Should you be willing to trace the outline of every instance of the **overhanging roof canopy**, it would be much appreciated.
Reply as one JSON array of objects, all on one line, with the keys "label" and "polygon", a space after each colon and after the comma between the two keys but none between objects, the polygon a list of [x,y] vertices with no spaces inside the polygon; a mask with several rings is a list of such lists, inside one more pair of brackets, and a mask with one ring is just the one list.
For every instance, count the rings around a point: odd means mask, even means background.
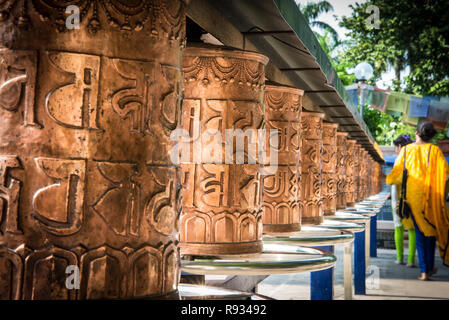
[{"label": "overhanging roof canopy", "polygon": [[[373,139],[369,130],[353,104],[327,56],[322,49],[304,17],[301,13],[294,0],[192,0],[188,8],[187,14],[194,21],[226,45],[237,47],[248,50],[255,50],[269,57],[272,70],[271,75],[275,76],[281,74],[280,78],[289,79],[289,84],[305,90],[305,94],[317,106],[334,122],[340,124],[340,131],[348,132],[351,138],[356,140],[378,161],[383,161],[382,153]],[[279,79],[269,79],[280,83],[284,82]]]}]

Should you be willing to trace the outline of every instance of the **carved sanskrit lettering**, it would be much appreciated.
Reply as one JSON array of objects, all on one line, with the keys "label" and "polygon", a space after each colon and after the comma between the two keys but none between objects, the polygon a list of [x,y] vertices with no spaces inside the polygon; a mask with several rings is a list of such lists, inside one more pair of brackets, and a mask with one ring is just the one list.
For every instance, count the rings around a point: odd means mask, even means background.
[{"label": "carved sanskrit lettering", "polygon": [[201,165],[183,165],[183,184],[185,197],[183,197],[183,207],[188,208],[199,206],[205,209],[217,212],[233,207],[249,210],[258,210],[260,198],[260,177],[256,165],[243,165],[239,166],[203,164]]},{"label": "carved sanskrit lettering", "polygon": [[36,84],[37,62],[37,52],[29,50],[11,50],[3,48],[0,51],[0,111],[4,110],[11,112],[17,112],[21,107],[23,110],[23,126],[39,126],[35,118],[35,96]]},{"label": "carved sanskrit lettering", "polygon": [[36,164],[43,174],[53,181],[53,184],[45,186],[35,192],[33,199],[33,214],[43,229],[53,234],[61,236],[66,236],[71,235],[79,231],[82,225],[84,214],[84,204],[86,169],[86,160],[70,160],[47,158],[35,158]]},{"label": "carved sanskrit lettering", "polygon": [[8,248],[2,247],[0,249],[0,272],[2,276],[0,278],[0,300],[17,300],[21,299],[21,295],[23,274],[24,269],[22,257],[14,251]]},{"label": "carved sanskrit lettering", "polygon": [[99,111],[98,98],[100,70],[100,57],[92,55],[70,53],[66,52],[57,52],[51,51],[47,53],[50,63],[61,73],[70,75],[73,79],[69,82],[60,85],[47,94],[46,101],[46,108],[50,117],[62,126],[75,129],[99,129],[98,120]]},{"label": "carved sanskrit lettering", "polygon": [[300,215],[298,203],[297,204],[299,188],[297,168],[293,166],[279,166],[275,174],[266,176],[263,179],[264,184],[263,195],[264,199],[263,210],[263,220],[264,224],[300,224]]},{"label": "carved sanskrit lettering", "polygon": [[178,230],[177,223],[179,219],[179,211],[178,196],[180,189],[176,178],[177,174],[175,168],[149,166],[145,172],[140,173],[137,165],[130,163],[117,163],[96,161],[92,175],[98,182],[94,188],[93,197],[95,201],[91,206],[92,210],[101,217],[109,228],[117,235],[139,237],[144,216],[155,230],[164,235],[171,236]]},{"label": "carved sanskrit lettering", "polygon": [[0,234],[10,233],[15,234],[22,234],[22,230],[20,230],[18,221],[19,215],[19,199],[21,187],[21,182],[18,180],[10,176],[8,172],[11,169],[22,167],[17,156],[0,156],[0,227],[1,225]]},{"label": "carved sanskrit lettering", "polygon": [[180,198],[181,187],[179,181],[178,173],[177,169],[165,167],[153,166],[148,165],[146,174],[138,177],[134,177],[133,180],[137,181],[141,189],[141,194],[144,196],[142,200],[145,206],[144,215],[150,224],[156,231],[166,236],[170,236],[175,239],[179,230],[178,225],[181,207],[180,202]]},{"label": "carved sanskrit lettering", "polygon": [[303,112],[301,120],[302,126],[302,134],[304,138],[302,142],[301,153],[301,165],[302,169],[301,184],[301,199],[303,211],[302,220],[303,224],[320,224],[323,220],[323,177],[322,166],[323,144],[323,120],[324,114],[311,112]]},{"label": "carved sanskrit lettering", "polygon": [[[129,119],[130,123],[130,131],[136,133],[144,135],[153,133],[154,130],[153,125],[161,122],[168,136],[168,130],[174,130],[178,122],[180,101],[179,96],[180,88],[176,80],[179,76],[179,70],[168,66],[162,66],[158,63],[153,62],[118,59],[112,59],[112,61],[115,71],[127,85],[115,91],[112,96],[111,101],[112,108],[121,119]],[[164,77],[155,77],[162,74]]]},{"label": "carved sanskrit lettering", "polygon": [[[263,118],[262,106],[258,102],[235,100],[229,99],[225,100],[211,99],[185,99],[184,105],[183,122],[183,128],[190,135],[193,149],[190,151],[191,157],[190,161],[194,160],[201,161],[205,163],[224,163],[225,158],[223,157],[226,153],[226,163],[235,163],[236,161],[248,163],[250,159],[255,161],[257,157],[257,135],[250,136],[248,129],[262,128]],[[210,139],[211,133],[215,133],[221,135],[221,139]],[[234,137],[227,135],[226,129],[233,129],[235,134]],[[226,144],[226,148],[223,146],[225,137],[231,140]],[[201,143],[199,147],[195,148],[195,143],[199,143],[199,139]],[[202,153],[199,157],[194,151]],[[230,157],[237,153],[236,159]],[[199,135],[201,130],[203,136]]]},{"label": "carved sanskrit lettering", "polygon": [[95,163],[96,169],[92,175],[98,182],[95,187],[96,202],[90,206],[97,214],[101,216],[108,226],[112,229],[115,234],[125,236],[129,234],[137,236],[140,223],[138,199],[139,196],[138,187],[131,179],[132,176],[137,175],[137,165],[130,163],[121,163],[101,162],[99,161]]}]

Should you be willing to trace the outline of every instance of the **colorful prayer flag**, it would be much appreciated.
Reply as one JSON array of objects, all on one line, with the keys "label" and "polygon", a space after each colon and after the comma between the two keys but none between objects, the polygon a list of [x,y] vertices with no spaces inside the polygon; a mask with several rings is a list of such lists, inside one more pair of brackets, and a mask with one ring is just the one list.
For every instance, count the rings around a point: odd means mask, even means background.
[{"label": "colorful prayer flag", "polygon": [[357,88],[355,89],[351,89],[347,90],[347,92],[354,106],[357,107],[358,105],[358,90]]},{"label": "colorful prayer flag", "polygon": [[374,88],[374,90],[372,94],[371,102],[370,103],[370,107],[374,108],[382,112],[385,112],[389,94],[389,92],[390,91],[377,88]]},{"label": "colorful prayer flag", "polygon": [[429,105],[430,103],[430,99],[415,96],[411,96],[410,99],[409,107],[409,111],[408,115],[411,117],[427,117]]},{"label": "colorful prayer flag", "polygon": [[408,107],[409,103],[410,96],[407,94],[391,91],[387,103],[386,111],[387,110],[394,111],[398,112],[405,113]]},{"label": "colorful prayer flag", "polygon": [[418,117],[410,117],[409,114],[409,107],[408,105],[406,112],[405,111],[402,117],[402,122],[408,125],[415,126],[417,126],[419,122],[420,118]]},{"label": "colorful prayer flag", "polygon": [[449,121],[449,101],[446,101],[446,98],[444,98],[439,100],[432,100],[430,103],[429,107],[428,118],[437,121]]}]

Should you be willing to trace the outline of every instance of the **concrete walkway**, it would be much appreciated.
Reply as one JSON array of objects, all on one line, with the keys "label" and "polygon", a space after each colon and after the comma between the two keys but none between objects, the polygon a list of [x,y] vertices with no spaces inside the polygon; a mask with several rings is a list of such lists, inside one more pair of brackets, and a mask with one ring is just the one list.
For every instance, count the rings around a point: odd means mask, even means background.
[{"label": "concrete walkway", "polygon": [[[378,258],[370,258],[370,265],[367,271],[366,291],[368,295],[355,295],[353,300],[384,300],[449,299],[449,268],[442,265],[441,260],[438,253],[436,252],[435,264],[438,269],[438,273],[432,277],[433,281],[421,281],[417,280],[419,273],[419,268],[408,268],[404,265],[397,265],[394,263],[396,255],[395,250],[378,249]],[[310,273],[303,274],[285,275],[275,275],[269,277],[259,284],[258,293],[277,299],[292,300],[310,300]],[[343,246],[336,246],[335,253],[338,259],[336,267],[334,270],[334,300],[344,300],[343,273]],[[407,256],[407,252],[405,252],[405,260]]]}]

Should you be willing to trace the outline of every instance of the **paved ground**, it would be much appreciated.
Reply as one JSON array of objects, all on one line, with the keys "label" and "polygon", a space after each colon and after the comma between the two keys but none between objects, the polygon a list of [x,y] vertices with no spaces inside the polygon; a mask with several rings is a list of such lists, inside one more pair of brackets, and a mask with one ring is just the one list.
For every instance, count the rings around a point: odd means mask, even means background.
[{"label": "paved ground", "polygon": [[[395,256],[395,250],[378,249],[378,258],[370,258],[370,266],[367,277],[367,296],[355,295],[353,300],[394,300],[405,299],[409,300],[422,299],[449,299],[449,268],[442,265],[439,255],[436,252],[436,266],[438,269],[438,273],[432,277],[434,281],[421,281],[417,280],[419,273],[419,268],[408,268],[404,265],[398,265],[394,264]],[[272,297],[276,299],[289,299],[310,300],[310,273],[303,274],[274,276],[269,277],[259,284],[258,293]],[[343,273],[343,246],[337,246],[335,251],[338,261],[334,273],[334,300],[344,300]]]}]

